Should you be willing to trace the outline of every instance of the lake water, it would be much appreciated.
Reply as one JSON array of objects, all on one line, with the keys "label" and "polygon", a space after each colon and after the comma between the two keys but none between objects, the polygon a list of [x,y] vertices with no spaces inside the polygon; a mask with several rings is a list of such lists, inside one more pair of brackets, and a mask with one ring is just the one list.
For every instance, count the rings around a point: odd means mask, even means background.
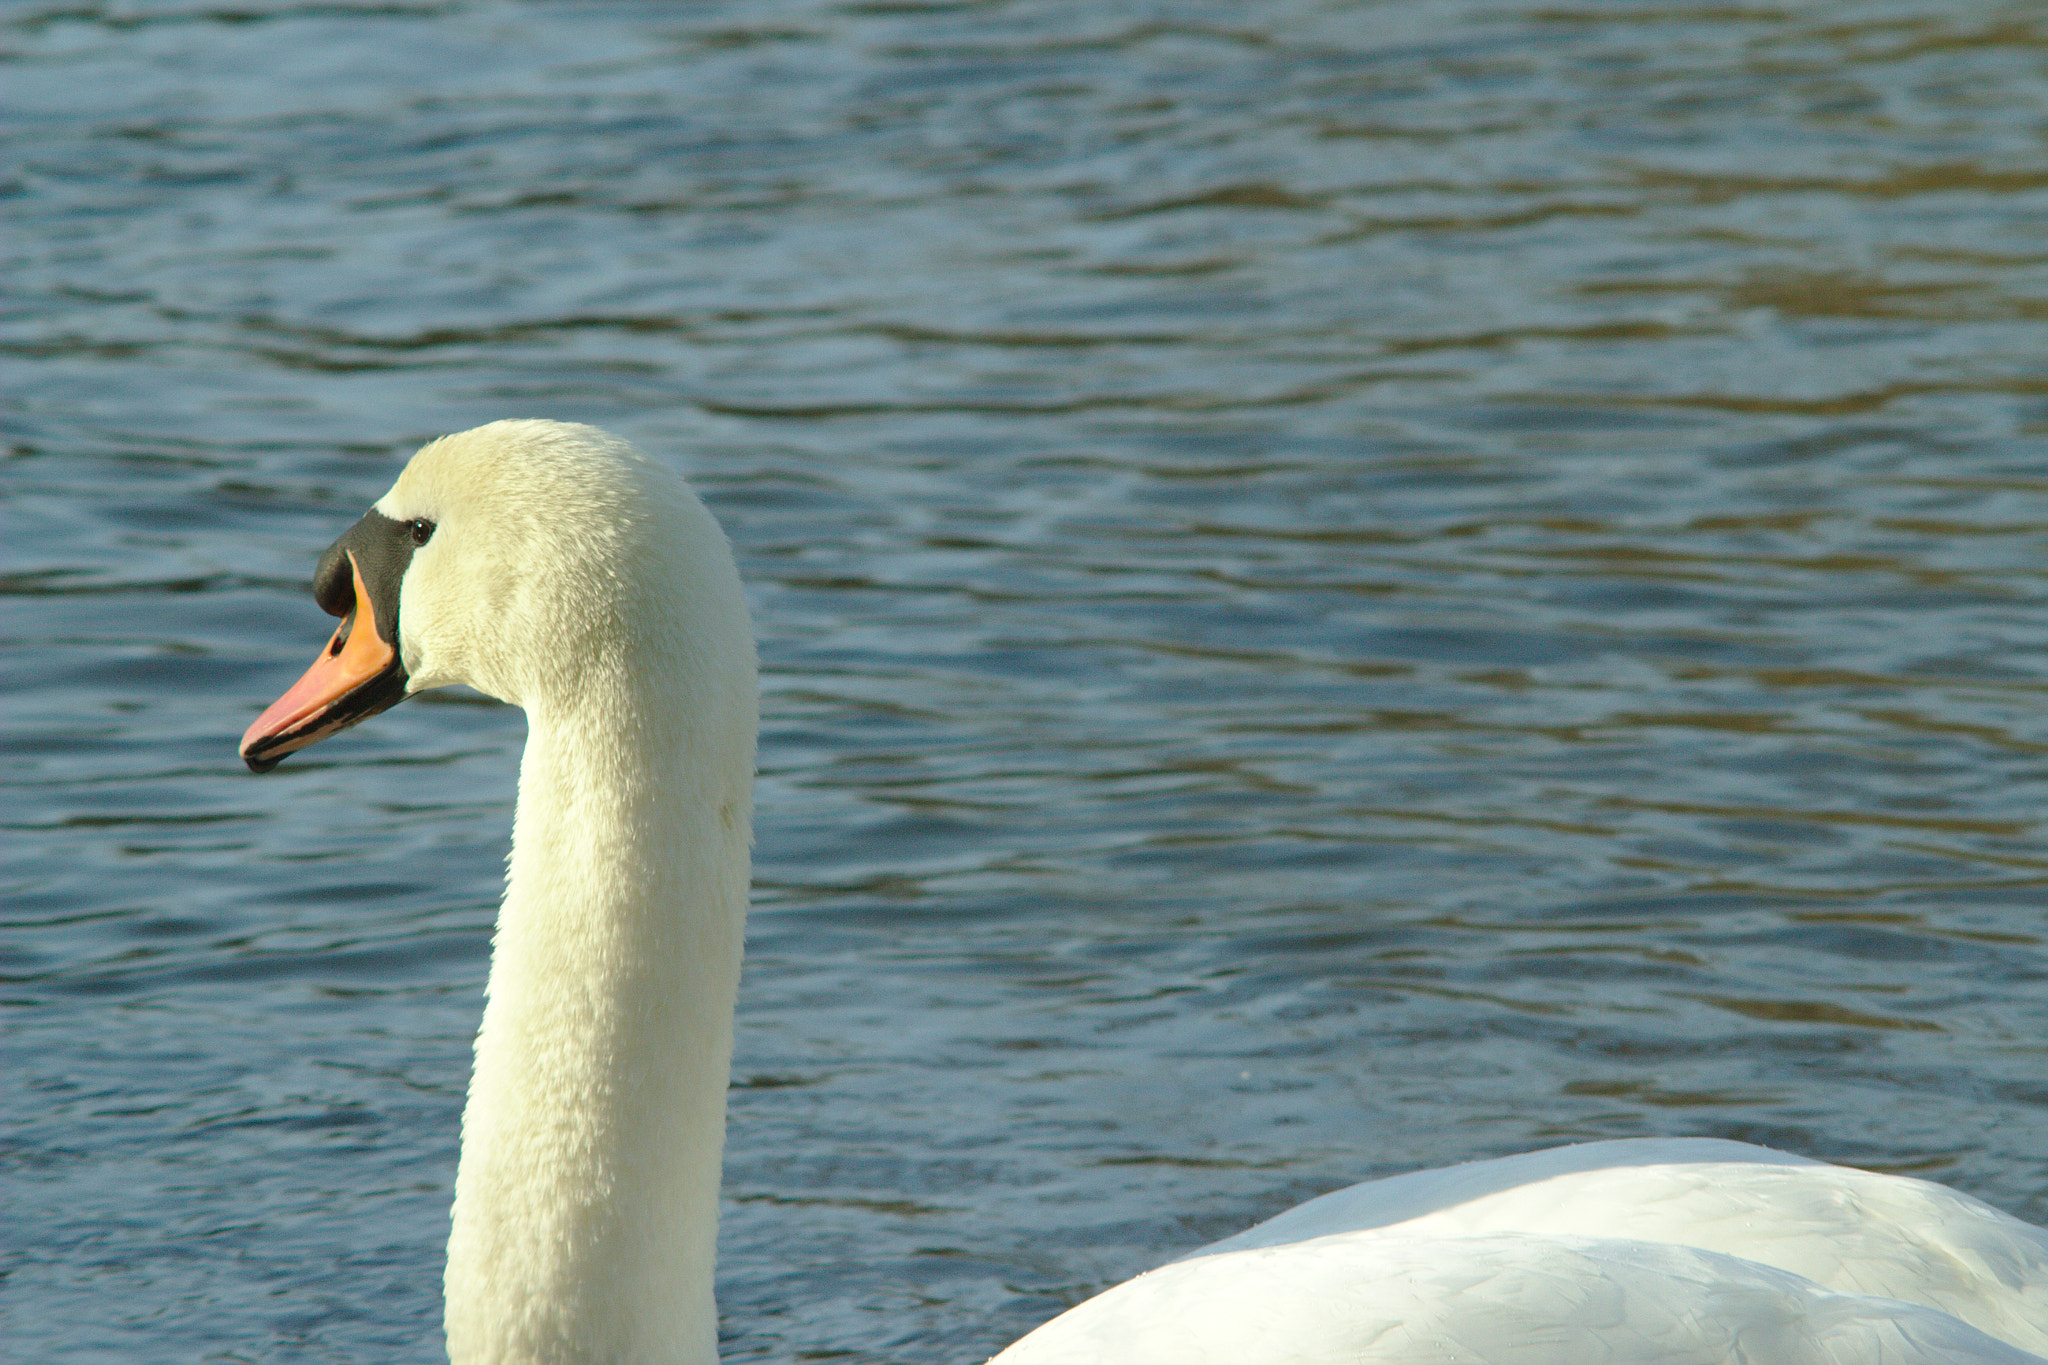
[{"label": "lake water", "polygon": [[722,3],[25,0],[0,11],[0,548],[4,871],[0,1356],[23,1361],[433,1361],[455,1139],[523,735],[519,713],[467,696],[418,699],[258,780],[234,742],[326,638],[306,585],[314,558],[428,437],[506,415],[596,421],[685,463],[737,542],[765,654],[758,876],[733,1091],[720,1295],[732,1361],[970,1362],[1095,1289],[1321,1190],[1367,1176],[1587,1137],[1709,1133],[1941,1180],[2048,1222],[2048,25],[2039,6],[1867,0],[1692,7],[1578,0]]}]

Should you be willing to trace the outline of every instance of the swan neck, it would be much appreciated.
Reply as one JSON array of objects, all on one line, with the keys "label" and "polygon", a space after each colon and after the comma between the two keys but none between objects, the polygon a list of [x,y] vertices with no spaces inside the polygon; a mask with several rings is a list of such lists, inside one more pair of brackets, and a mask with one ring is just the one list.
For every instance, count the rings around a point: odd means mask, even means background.
[{"label": "swan neck", "polygon": [[712,1292],[720,1160],[747,882],[753,722],[751,681],[725,717],[685,711],[673,687],[667,694],[585,678],[572,706],[530,706],[513,843],[463,1130],[446,1284],[448,1343],[454,1361],[714,1362],[717,1322]]}]

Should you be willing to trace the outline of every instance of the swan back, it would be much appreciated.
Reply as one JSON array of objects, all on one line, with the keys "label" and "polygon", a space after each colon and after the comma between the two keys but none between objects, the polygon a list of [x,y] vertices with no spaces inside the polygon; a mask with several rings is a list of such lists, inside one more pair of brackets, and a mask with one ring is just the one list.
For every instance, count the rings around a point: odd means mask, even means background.
[{"label": "swan back", "polygon": [[1741,1143],[1707,1139],[1640,1139],[1583,1144],[1390,1177],[1329,1193],[1101,1294],[1023,1339],[999,1358],[1002,1364],[1177,1361],[1205,1351],[1214,1359],[1314,1361],[1625,1361],[1640,1365],[1746,1360],[1761,1365],[1893,1362],[2038,1362],[2048,1347],[2048,1233],[1937,1184],[1840,1167]]}]

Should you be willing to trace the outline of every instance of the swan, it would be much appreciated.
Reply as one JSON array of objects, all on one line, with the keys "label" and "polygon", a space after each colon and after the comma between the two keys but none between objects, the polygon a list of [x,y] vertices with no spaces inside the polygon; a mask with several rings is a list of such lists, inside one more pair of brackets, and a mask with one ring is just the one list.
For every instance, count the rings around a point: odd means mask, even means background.
[{"label": "swan", "polygon": [[[503,421],[431,442],[317,563],[313,596],[340,624],[310,670],[247,728],[239,752],[255,772],[425,689],[462,682],[523,709],[528,717],[512,844],[462,1129],[444,1281],[446,1348],[456,1364],[716,1362],[713,1272],[726,1092],[749,875],[757,677],[753,636],[729,544],[682,478],[603,430],[546,421]],[[1595,1142],[1375,1180],[1321,1197],[1101,1294],[1033,1332],[996,1358],[1004,1365],[1334,1362],[1704,1363],[2048,1363],[2048,1233],[1947,1188],[1712,1139]]]}]

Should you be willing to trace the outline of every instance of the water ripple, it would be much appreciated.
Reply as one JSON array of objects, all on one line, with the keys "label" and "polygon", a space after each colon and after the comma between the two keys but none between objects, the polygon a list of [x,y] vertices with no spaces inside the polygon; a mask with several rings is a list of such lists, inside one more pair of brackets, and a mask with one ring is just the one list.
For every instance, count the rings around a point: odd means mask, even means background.
[{"label": "water ripple", "polygon": [[233,738],[326,637],[305,590],[312,560],[425,438],[504,415],[598,420],[687,463],[737,542],[762,638],[764,713],[757,896],[735,1077],[721,1292],[728,1358],[973,1359],[1092,1290],[1334,1183],[1549,1141],[1675,1131],[1751,1138],[1884,1169],[1926,1172],[2048,1221],[2048,945],[2039,813],[2048,797],[2038,325],[2048,293],[2036,89],[2048,31],[2027,7],[1347,5],[720,2],[654,17],[633,3],[87,3],[0,17],[11,116],[0,309],[0,523],[4,1117],[0,1156],[26,1193],[3,1264],[34,1357],[435,1359],[448,1183],[522,736],[517,713],[472,696],[421,698],[262,780],[238,771]]}]

